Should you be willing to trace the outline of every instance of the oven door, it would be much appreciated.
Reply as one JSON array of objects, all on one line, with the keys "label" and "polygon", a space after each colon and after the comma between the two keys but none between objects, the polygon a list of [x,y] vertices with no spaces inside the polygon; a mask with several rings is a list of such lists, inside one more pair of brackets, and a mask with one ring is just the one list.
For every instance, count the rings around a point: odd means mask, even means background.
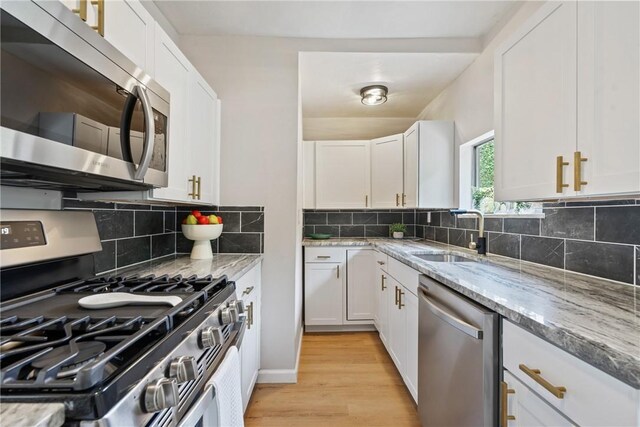
[{"label": "oven door", "polygon": [[2,72],[0,79],[1,101],[1,147],[0,151],[3,184],[64,189],[108,190],[137,189],[166,186],[168,180],[167,169],[169,105],[169,94],[112,46],[98,35],[59,2],[2,2],[1,19],[1,52]]}]

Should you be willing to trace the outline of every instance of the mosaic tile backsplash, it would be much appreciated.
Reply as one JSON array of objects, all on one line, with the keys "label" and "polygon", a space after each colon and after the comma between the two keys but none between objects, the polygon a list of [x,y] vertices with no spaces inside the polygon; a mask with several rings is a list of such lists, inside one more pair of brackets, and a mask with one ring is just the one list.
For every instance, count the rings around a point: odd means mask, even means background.
[{"label": "mosaic tile backsplash", "polygon": [[[627,283],[640,285],[640,199],[593,202],[567,202],[543,204],[544,218],[486,218],[485,229],[488,245],[488,252],[495,254]],[[423,238],[457,246],[467,247],[472,237],[477,239],[478,227],[476,218],[455,217],[444,211],[432,211],[418,209],[397,211],[379,210],[304,210],[304,234],[317,233],[330,233],[337,237],[388,237],[388,223],[402,222],[408,225],[407,237]]]},{"label": "mosaic tile backsplash", "polygon": [[213,214],[220,215],[224,222],[223,232],[219,239],[212,241],[213,253],[262,253],[264,246],[264,211],[263,207],[205,206],[162,206],[86,201],[68,197],[63,199],[63,210],[91,210],[94,214],[103,249],[100,253],[94,253],[96,273],[100,273],[171,255],[190,253],[193,242],[185,238],[180,230],[181,221],[193,209],[198,209],[204,214]]}]

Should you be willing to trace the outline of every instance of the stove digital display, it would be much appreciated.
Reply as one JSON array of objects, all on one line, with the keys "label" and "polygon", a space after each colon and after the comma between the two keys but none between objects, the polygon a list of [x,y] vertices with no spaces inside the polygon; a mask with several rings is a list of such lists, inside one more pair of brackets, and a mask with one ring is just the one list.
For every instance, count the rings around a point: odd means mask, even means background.
[{"label": "stove digital display", "polygon": [[10,222],[4,222],[0,223],[0,236],[1,240],[0,249],[10,249],[45,245],[46,243],[42,223],[38,221],[12,221]]}]

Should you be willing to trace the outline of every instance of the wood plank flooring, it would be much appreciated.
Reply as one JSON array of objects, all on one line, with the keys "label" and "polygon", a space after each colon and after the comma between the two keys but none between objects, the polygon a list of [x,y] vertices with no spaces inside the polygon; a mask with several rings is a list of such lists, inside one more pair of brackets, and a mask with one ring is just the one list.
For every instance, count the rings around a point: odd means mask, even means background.
[{"label": "wood plank flooring", "polygon": [[245,415],[246,427],[325,426],[333,427],[352,426],[420,426],[416,406],[393,363],[376,332],[357,332],[359,333],[304,334],[297,384],[257,384]]}]

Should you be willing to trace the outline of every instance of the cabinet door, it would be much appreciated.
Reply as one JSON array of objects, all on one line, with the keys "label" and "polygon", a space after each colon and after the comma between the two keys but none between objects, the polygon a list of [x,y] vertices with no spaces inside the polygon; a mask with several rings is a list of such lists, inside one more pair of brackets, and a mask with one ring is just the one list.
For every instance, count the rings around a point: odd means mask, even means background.
[{"label": "cabinet door", "polygon": [[250,399],[258,372],[259,342],[258,343],[259,331],[255,322],[251,323],[251,318],[256,316],[251,316],[250,311],[255,310],[257,304],[253,294],[248,297],[244,299],[245,307],[247,311],[247,327],[244,334],[241,347],[241,387],[243,403],[243,409],[246,410],[248,403]]},{"label": "cabinet door", "polygon": [[218,126],[218,103],[217,95],[200,74],[193,67],[190,74],[189,111],[188,140],[192,147],[188,153],[189,159],[188,167],[193,170],[192,174],[199,180],[198,202],[202,202],[215,205],[215,196],[218,192],[219,182],[219,150],[218,137],[219,133]]},{"label": "cabinet door", "polygon": [[339,325],[343,324],[343,281],[344,271],[342,263],[307,263],[305,266],[305,325]]},{"label": "cabinet door", "polygon": [[398,134],[387,137],[375,139],[371,141],[371,207],[376,208],[392,208],[401,207],[402,202],[403,184],[403,134]]},{"label": "cabinet door", "polygon": [[[550,2],[544,4],[527,22],[496,50],[495,63],[494,105],[495,131],[495,200],[531,200],[566,196],[575,194],[571,188],[562,188],[562,192],[556,192],[557,155],[571,163],[576,144],[576,2]],[[571,164],[560,168],[563,182],[570,183]]]},{"label": "cabinet door", "polygon": [[388,287],[388,313],[389,319],[388,340],[389,344],[388,349],[391,356],[399,372],[404,376],[405,372],[406,358],[406,338],[407,334],[406,327],[406,316],[407,310],[402,307],[398,304],[398,297],[401,297],[400,293],[403,288],[401,284],[390,276],[387,277]]},{"label": "cabinet door", "polygon": [[376,278],[375,260],[374,251],[371,249],[355,249],[347,251],[347,305],[346,320],[370,320],[374,319],[374,305]]},{"label": "cabinet door", "polygon": [[168,187],[153,190],[154,197],[164,199],[179,201],[189,201],[193,200],[188,195],[190,188],[188,180],[193,173],[192,168],[188,163],[189,155],[192,146],[187,136],[188,119],[187,115],[189,110],[188,100],[191,65],[180,51],[161,28],[156,23],[155,78],[157,82],[170,92],[169,154],[168,159]]},{"label": "cabinet door", "polygon": [[412,396],[417,404],[418,368],[418,297],[403,288],[402,302],[405,306],[401,309],[406,310],[406,363],[404,379],[407,386]]},{"label": "cabinet door", "polygon": [[[504,381],[509,392],[506,397],[507,407],[507,415],[516,418],[508,421],[503,427],[548,427],[574,426],[574,424],[540,398],[517,379],[511,375],[508,371],[504,370]],[[504,384],[500,393],[505,393]],[[505,398],[503,394],[501,402],[505,402]]]},{"label": "cabinet door", "polygon": [[119,50],[132,61],[146,72],[153,75],[153,61],[155,22],[150,14],[138,0],[113,0],[104,2],[104,38]]},{"label": "cabinet door", "polygon": [[370,206],[370,146],[369,141],[317,141],[316,146],[316,208],[362,208]]},{"label": "cabinet door", "polygon": [[303,151],[303,209],[314,209],[315,207],[315,142],[311,141],[304,141],[301,147]]},{"label": "cabinet door", "polygon": [[[403,168],[404,173],[403,180],[403,198],[402,205],[406,208],[414,208],[418,206],[418,179],[419,157],[419,126],[416,122],[404,135],[404,155]],[[445,169],[447,165],[440,165]],[[451,169],[454,166],[450,165]]]},{"label": "cabinet door", "polygon": [[581,164],[582,173],[580,180],[588,183],[575,188],[579,195],[589,196],[640,192],[640,2],[578,2],[578,13],[578,150],[586,161]]},{"label": "cabinet door", "polygon": [[378,329],[381,339],[387,348],[389,349],[389,315],[391,304],[391,299],[390,294],[392,291],[390,287],[389,280],[387,273],[380,269],[378,292],[379,296],[378,315],[378,322],[379,324]]}]

